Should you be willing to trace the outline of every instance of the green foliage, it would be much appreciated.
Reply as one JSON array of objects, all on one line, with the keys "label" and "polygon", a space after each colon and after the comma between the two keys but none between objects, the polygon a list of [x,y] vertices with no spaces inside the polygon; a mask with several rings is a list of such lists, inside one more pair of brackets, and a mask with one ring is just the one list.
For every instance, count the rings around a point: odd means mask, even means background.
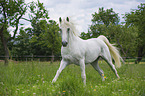
[{"label": "green foliage", "polygon": [[[7,45],[8,41],[13,40],[15,37],[17,33],[18,28],[20,23],[19,22],[21,18],[22,20],[22,17],[26,12],[27,7],[25,3],[24,4],[23,0],[1,0],[0,3],[0,15],[1,13],[0,22],[0,36],[3,47],[4,47],[3,50],[5,54],[5,65],[8,65],[9,53],[10,53],[9,49]],[[11,36],[9,31],[7,30],[9,26],[14,27],[15,27],[13,32],[13,36]]]},{"label": "green foliage", "polygon": [[59,54],[60,53],[61,41],[60,35],[58,31],[59,31],[59,29],[58,25],[55,21],[51,20],[49,20],[48,24],[46,20],[42,20],[39,22],[38,23],[37,27],[38,25],[40,29],[39,34],[33,34],[35,35],[31,37],[33,38],[29,41],[32,43],[34,43],[38,45],[39,46],[44,46],[44,47],[46,46],[52,53],[51,55],[55,54]]},{"label": "green foliage", "polygon": [[18,37],[17,35],[17,39],[16,37],[13,42],[13,46],[11,50],[12,55],[15,56],[21,56],[32,55],[32,51],[31,53],[32,49],[31,47],[33,46],[29,43],[30,38],[29,33],[25,32],[27,31],[23,29],[25,28],[21,28]]},{"label": "green foliage", "polygon": [[137,27],[138,30],[137,35],[138,33],[137,40],[137,49],[136,49],[138,52],[138,57],[141,57],[137,59],[136,62],[136,63],[140,62],[141,58],[145,55],[145,42],[144,44],[145,40],[145,37],[144,39],[145,35],[145,22],[144,24],[145,20],[145,4],[140,4],[138,7],[138,9],[133,10],[129,13],[124,15],[126,16],[124,17],[126,21],[126,25],[129,26]]},{"label": "green foliage", "polygon": [[33,2],[28,3],[28,5],[27,5],[29,9],[28,9],[30,13],[29,14],[29,19],[24,19],[31,22],[32,27],[35,27],[33,28],[38,27],[36,25],[39,21],[41,19],[49,19],[48,12],[45,8],[42,2],[41,4],[39,0],[37,2],[37,3],[33,1]]},{"label": "green foliage", "polygon": [[55,21],[51,20],[47,20],[49,19],[48,12],[43,5],[43,3],[40,3],[39,0],[36,4],[36,2],[32,2],[28,5],[29,7],[29,9],[31,13],[29,15],[29,19],[30,20],[26,19],[31,22],[32,28],[28,28],[31,30],[28,30],[30,34],[31,32],[31,38],[29,44],[30,42],[33,46],[31,47],[36,48],[33,50],[33,54],[38,55],[48,55],[59,54],[60,52],[60,45],[61,47],[60,40],[61,42],[60,37],[60,36],[58,32],[59,30],[58,24]]},{"label": "green foliage", "polygon": [[[128,27],[121,25],[117,25],[111,24],[107,27],[100,28],[103,29],[102,34],[103,35],[108,36],[106,37],[110,40],[109,41],[116,44],[119,49],[120,47],[120,51],[122,54],[122,56],[127,57],[132,56],[130,57],[135,57],[137,54],[136,48],[137,46],[136,47],[137,42],[137,38],[138,34],[137,33],[138,31],[136,27]],[[131,48],[129,47],[132,46]]]},{"label": "green foliage", "polygon": [[113,8],[109,9],[108,8],[105,12],[104,7],[101,8],[99,8],[99,12],[97,14],[96,12],[93,14],[92,15],[93,19],[92,20],[93,23],[98,24],[105,24],[107,26],[111,23],[116,24],[116,26],[119,22],[119,20],[118,13],[115,13],[113,10]]},{"label": "green foliage", "polygon": [[[100,7],[98,13],[94,12],[96,13],[92,14],[93,18],[92,19],[92,25],[90,27],[90,31],[89,29],[88,33],[82,33],[81,35],[83,39],[94,38],[96,38],[101,35],[105,35],[109,40],[111,43],[115,43],[118,48],[119,48],[121,53],[123,57],[133,56],[133,57],[137,56],[137,51],[136,51],[138,39],[137,40],[139,30],[138,29],[136,26],[132,26],[122,25],[119,24],[119,20],[118,13],[115,13],[112,8],[110,9],[108,9],[104,10],[103,6],[101,9]],[[133,47],[130,47],[131,46]]]},{"label": "green foliage", "polygon": [[97,14],[96,12],[93,14],[92,15],[93,19],[92,17],[92,25],[90,26],[90,30],[92,34],[92,37],[97,37],[102,34],[102,31],[106,30],[104,28],[109,26],[111,24],[118,25],[119,21],[119,19],[118,14],[114,12],[112,8],[110,9],[104,10],[103,6],[102,8],[99,8],[99,12]]},{"label": "green foliage", "polygon": [[3,66],[1,61],[0,64],[0,95],[5,96],[5,95],[14,96],[28,96],[35,95],[42,96],[40,95],[47,96],[98,96],[143,96],[145,93],[145,75],[144,71],[145,65],[143,64],[135,65],[137,64],[127,64],[123,65],[120,69],[117,69],[119,74],[121,78],[118,81],[115,76],[115,75],[109,66],[105,63],[101,61],[100,67],[103,69],[106,77],[106,80],[102,83],[100,75],[94,70],[92,66],[88,65],[86,68],[87,83],[86,88],[83,84],[81,78],[81,74],[80,67],[75,65],[71,65],[67,67],[63,71],[60,75],[56,83],[52,84],[51,82],[59,66],[59,62],[55,62],[54,64],[50,64],[47,62],[11,62],[8,67]]},{"label": "green foliage", "polygon": [[[58,24],[54,21],[49,19],[49,17],[48,12],[44,6],[44,4],[39,1],[35,2],[31,2],[27,4],[25,4],[24,0],[1,0],[0,3],[0,14],[2,15],[0,18],[0,39],[4,38],[6,44],[9,48],[7,52],[7,54],[10,49],[10,53],[14,56],[36,55],[60,55],[61,40],[59,32],[59,28]],[[108,38],[111,43],[115,43],[118,48],[119,48],[122,55],[122,56],[127,57],[129,56],[134,57],[143,57],[145,54],[145,32],[145,4],[140,4],[137,9],[133,10],[129,13],[126,13],[124,17],[125,21],[124,25],[120,25],[119,22],[119,18],[118,13],[114,12],[113,8],[107,9],[105,11],[104,7],[100,8],[99,8],[98,12],[93,13],[92,16],[92,24],[89,29],[87,33],[81,33],[81,38],[85,39],[94,38],[98,37],[100,35],[104,35]],[[19,34],[16,36],[19,25],[24,25],[19,23],[19,19],[23,19],[31,23],[32,28],[20,28]],[[3,49],[8,49],[4,44],[4,42],[0,41],[0,45],[2,45],[3,47],[0,46],[0,51],[1,51],[0,55],[4,55],[6,52],[3,51]],[[15,28],[13,32],[13,36],[11,36],[9,31],[7,30],[10,26]],[[23,17],[26,13],[29,14],[29,18],[23,18]]]},{"label": "green foliage", "polygon": [[[49,19],[48,14],[48,12],[45,8],[42,2],[41,4],[39,0],[37,2],[37,3],[33,1],[34,2],[32,2],[28,5],[31,13],[29,15],[31,19],[31,20],[36,19],[37,20],[41,18],[45,18]],[[35,15],[35,19],[34,17]],[[34,16],[33,17],[33,15],[34,15]]]},{"label": "green foliage", "polygon": [[145,34],[145,23],[144,25],[145,19],[145,4],[142,4],[138,6],[138,9],[134,10],[133,10],[129,13],[124,15],[126,16],[124,17],[126,21],[126,25],[129,26],[134,26],[132,27],[136,26],[137,27],[139,31],[138,34],[138,38],[139,42],[143,42],[138,44],[142,44],[145,40],[144,36],[145,36],[144,32]]},{"label": "green foliage", "polygon": [[27,4],[27,9],[29,12],[29,18],[22,18],[25,20],[31,23],[32,28],[21,28],[20,31],[19,35],[14,39],[13,44],[8,44],[13,46],[10,47],[13,57],[14,56],[19,56],[36,55],[52,55],[52,53],[56,55],[59,54],[60,54],[60,45],[61,47],[60,40],[61,42],[60,37],[58,24],[54,21],[53,20],[49,20],[48,12],[45,8],[43,4],[44,3],[40,3],[39,0],[36,2],[31,2]]},{"label": "green foliage", "polygon": [[81,34],[81,38],[85,40],[91,38],[91,32],[89,31],[88,33],[82,32]]},{"label": "green foliage", "polygon": [[[15,27],[14,34],[12,38],[13,39],[14,39],[17,32],[18,28],[19,21],[25,13],[27,8],[26,5],[23,0],[1,0],[0,3],[0,14],[2,14],[2,16],[0,20],[0,22],[4,28],[4,30],[7,30],[8,26],[8,25],[14,27]],[[5,32],[4,33],[5,35]]]}]

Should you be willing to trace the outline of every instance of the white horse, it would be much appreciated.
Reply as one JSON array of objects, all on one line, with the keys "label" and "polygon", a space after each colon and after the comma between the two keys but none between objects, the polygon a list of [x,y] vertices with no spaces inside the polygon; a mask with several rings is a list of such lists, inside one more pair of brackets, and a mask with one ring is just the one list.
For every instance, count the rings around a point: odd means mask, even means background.
[{"label": "white horse", "polygon": [[105,80],[104,75],[104,74],[103,70],[99,68],[98,61],[101,56],[110,66],[117,77],[118,78],[120,78],[115,67],[112,62],[112,56],[115,62],[116,67],[121,67],[121,64],[120,59],[122,59],[120,55],[119,54],[118,50],[113,45],[109,43],[108,39],[104,36],[102,35],[97,38],[87,39],[89,40],[83,40],[79,37],[73,22],[70,21],[68,17],[65,19],[67,20],[63,19],[63,22],[61,18],[59,18],[60,24],[60,29],[62,36],[62,43],[61,52],[62,58],[59,69],[58,69],[56,74],[52,82],[56,82],[57,79],[62,70],[68,65],[71,64],[75,64],[80,66],[81,70],[81,76],[84,84],[86,85],[86,79],[85,68],[85,64],[91,64],[94,68],[101,76],[103,81]]}]

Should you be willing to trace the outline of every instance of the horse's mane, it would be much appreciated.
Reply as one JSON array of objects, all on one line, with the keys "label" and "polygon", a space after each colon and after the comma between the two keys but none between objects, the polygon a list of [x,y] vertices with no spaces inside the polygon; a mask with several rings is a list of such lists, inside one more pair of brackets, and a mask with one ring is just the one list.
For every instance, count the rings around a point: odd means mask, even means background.
[{"label": "horse's mane", "polygon": [[59,24],[63,27],[67,27],[70,28],[74,35],[79,37],[80,36],[79,32],[76,28],[75,24],[76,26],[76,23],[71,19],[73,18],[69,18],[69,22],[65,19],[63,19],[61,24]]}]

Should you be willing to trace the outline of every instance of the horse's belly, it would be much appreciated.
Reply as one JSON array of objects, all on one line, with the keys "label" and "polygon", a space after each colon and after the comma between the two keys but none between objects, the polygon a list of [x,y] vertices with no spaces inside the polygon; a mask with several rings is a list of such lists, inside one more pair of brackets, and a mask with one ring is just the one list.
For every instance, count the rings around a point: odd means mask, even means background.
[{"label": "horse's belly", "polygon": [[67,61],[71,64],[74,64],[79,65],[79,58],[73,56],[68,54],[69,55],[63,55],[62,58]]},{"label": "horse's belly", "polygon": [[100,55],[101,49],[99,48],[91,48],[93,49],[89,49],[86,53],[85,59],[85,63],[91,63],[95,61],[98,57]]}]

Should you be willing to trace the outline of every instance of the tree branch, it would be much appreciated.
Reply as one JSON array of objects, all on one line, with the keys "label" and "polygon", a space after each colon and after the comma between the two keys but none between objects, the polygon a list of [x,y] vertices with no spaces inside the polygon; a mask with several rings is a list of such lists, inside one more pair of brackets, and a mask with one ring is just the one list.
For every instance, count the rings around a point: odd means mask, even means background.
[{"label": "tree branch", "polygon": [[4,29],[3,25],[0,30],[0,36],[2,36],[2,33]]},{"label": "tree branch", "polygon": [[20,18],[25,20],[31,22],[31,20],[24,18]]},{"label": "tree branch", "polygon": [[22,17],[26,11],[26,7],[25,6],[24,11],[21,7],[21,9],[23,12],[21,14],[17,19],[15,25],[16,23],[16,30],[15,28],[13,36],[7,39],[7,41],[14,39],[16,35],[18,28],[19,21]]},{"label": "tree branch", "polygon": [[124,51],[122,46],[119,41],[119,39],[117,39],[117,42],[119,46],[120,46],[122,51],[125,56],[126,56],[126,55],[125,51]]},{"label": "tree branch", "polygon": [[3,3],[1,3],[3,10],[2,8],[3,12],[4,19],[4,23],[5,25],[7,20],[6,19],[7,17],[5,11],[5,7]]}]

